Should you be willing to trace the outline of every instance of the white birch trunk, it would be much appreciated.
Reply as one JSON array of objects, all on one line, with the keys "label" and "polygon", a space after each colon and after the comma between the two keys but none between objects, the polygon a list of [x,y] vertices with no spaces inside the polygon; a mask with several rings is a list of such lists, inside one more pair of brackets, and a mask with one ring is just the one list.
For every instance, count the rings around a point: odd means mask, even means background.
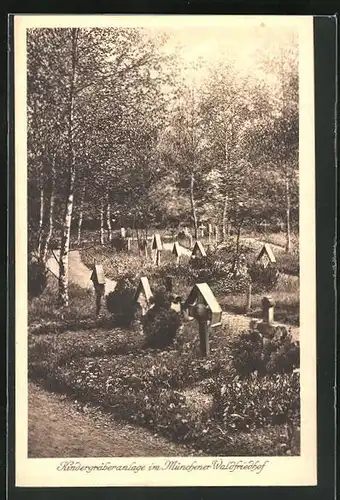
[{"label": "white birch trunk", "polygon": [[38,236],[37,253],[39,258],[41,257],[42,249],[43,226],[44,210],[44,189],[42,184],[41,183],[40,190],[40,206],[39,219]]},{"label": "white birch trunk", "polygon": [[286,177],[286,241],[285,252],[288,253],[291,251],[291,220],[290,222],[291,216],[290,212],[291,210],[290,187],[289,179],[288,174]]},{"label": "white birch trunk", "polygon": [[103,245],[104,245],[104,209],[103,202],[101,202],[100,207],[100,244]]},{"label": "white birch trunk", "polygon": [[77,245],[80,245],[81,241],[81,237],[83,218],[83,212],[84,202],[86,190],[86,185],[84,184],[81,195],[79,210],[79,214],[77,232]]},{"label": "white birch trunk", "polygon": [[69,181],[66,199],[64,220],[61,245],[59,263],[59,299],[60,305],[66,307],[69,305],[68,283],[68,263],[70,240],[70,234],[73,208],[75,176],[76,172],[75,165],[75,158],[73,140],[74,102],[74,89],[76,78],[77,50],[77,46],[78,28],[72,28],[71,35],[71,42],[72,46],[71,55],[71,69],[70,82],[69,105],[68,128],[69,165]]},{"label": "white birch trunk", "polygon": [[51,171],[51,189],[49,209],[48,222],[48,233],[47,233],[43,248],[43,262],[46,262],[47,258],[47,254],[49,245],[53,232],[53,219],[54,215],[55,197],[55,155],[52,160]]},{"label": "white birch trunk", "polygon": [[109,202],[107,204],[106,217],[107,229],[107,233],[108,241],[110,242],[112,238],[111,218],[111,206]]}]

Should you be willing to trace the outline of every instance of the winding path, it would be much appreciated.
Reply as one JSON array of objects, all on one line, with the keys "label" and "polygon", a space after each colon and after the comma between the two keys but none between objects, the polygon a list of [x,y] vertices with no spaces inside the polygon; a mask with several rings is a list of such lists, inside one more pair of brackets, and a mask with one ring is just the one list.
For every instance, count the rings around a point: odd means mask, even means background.
[{"label": "winding path", "polygon": [[[78,250],[73,250],[69,252],[69,281],[77,285],[82,288],[86,288],[93,291],[93,285],[90,279],[92,272],[86,265],[82,262],[80,254]],[[55,251],[54,253],[47,262],[47,266],[50,271],[58,278],[59,274],[59,266],[57,260],[59,257],[59,251]],[[114,290],[117,282],[105,277],[105,294],[107,294]]]}]

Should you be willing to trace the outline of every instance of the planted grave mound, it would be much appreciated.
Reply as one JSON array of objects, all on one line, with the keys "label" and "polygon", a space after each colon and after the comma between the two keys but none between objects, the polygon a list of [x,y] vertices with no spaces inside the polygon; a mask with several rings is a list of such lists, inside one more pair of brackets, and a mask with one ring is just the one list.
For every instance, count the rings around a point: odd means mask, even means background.
[{"label": "planted grave mound", "polygon": [[[118,417],[160,432],[175,441],[189,443],[206,453],[239,455],[264,454],[278,454],[277,446],[268,446],[268,439],[254,440],[249,432],[259,429],[268,434],[267,428],[276,435],[271,426],[284,423],[292,415],[298,420],[299,408],[299,387],[298,374],[287,374],[267,375],[263,378],[253,376],[241,379],[236,374],[228,347],[216,335],[211,341],[211,357],[203,360],[198,358],[194,347],[198,347],[198,339],[194,336],[187,339],[183,333],[175,340],[175,347],[164,349],[146,349],[133,343],[133,331],[118,330],[119,341],[115,340],[116,330],[97,336],[92,334],[86,342],[86,335],[65,334],[61,341],[44,340],[40,335],[29,348],[30,377],[40,378],[52,389],[69,393],[79,400],[90,401],[112,412]],[[206,394],[211,404],[193,411],[192,393]]]},{"label": "planted grave mound", "polygon": [[300,366],[300,351],[299,344],[293,340],[290,334],[282,333],[282,335],[277,335],[270,339],[264,338],[261,334],[256,331],[242,333],[230,344],[233,362],[237,372],[243,375],[248,375],[255,371],[260,375],[274,374],[279,373],[291,373]]}]

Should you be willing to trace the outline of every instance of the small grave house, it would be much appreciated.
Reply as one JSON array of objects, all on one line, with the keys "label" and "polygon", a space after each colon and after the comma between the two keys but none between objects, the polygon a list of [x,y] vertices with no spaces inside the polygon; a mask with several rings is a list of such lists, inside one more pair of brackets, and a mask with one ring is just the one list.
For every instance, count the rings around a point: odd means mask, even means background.
[{"label": "small grave house", "polygon": [[146,277],[141,277],[140,281],[137,288],[134,298],[135,302],[139,304],[142,310],[142,315],[145,315],[151,304],[151,297],[153,296],[149,282],[148,278]]},{"label": "small grave house", "polygon": [[178,242],[175,242],[173,246],[172,253],[174,255],[177,257],[179,257],[181,254],[180,246]]},{"label": "small grave house", "polygon": [[186,300],[184,307],[188,312],[189,319],[194,319],[194,309],[197,304],[202,304],[208,307],[210,312],[211,320],[211,327],[219,326],[221,324],[222,310],[213,293],[211,289],[207,283],[199,283],[194,286]]},{"label": "small grave house", "polygon": [[265,243],[260,252],[256,260],[262,263],[265,268],[270,264],[272,263],[276,263],[276,259],[272,250],[271,246],[267,243]]},{"label": "small grave house", "polygon": [[90,278],[94,285],[94,286],[101,285],[105,285],[105,275],[103,270],[103,266],[98,264],[95,264]]},{"label": "small grave house", "polygon": [[154,234],[152,242],[152,249],[155,250],[159,251],[163,250],[163,247],[161,239],[160,234],[156,233],[157,234]]},{"label": "small grave house", "polygon": [[191,258],[202,257],[206,257],[207,255],[205,250],[201,242],[200,241],[196,241],[194,247],[192,251]]}]

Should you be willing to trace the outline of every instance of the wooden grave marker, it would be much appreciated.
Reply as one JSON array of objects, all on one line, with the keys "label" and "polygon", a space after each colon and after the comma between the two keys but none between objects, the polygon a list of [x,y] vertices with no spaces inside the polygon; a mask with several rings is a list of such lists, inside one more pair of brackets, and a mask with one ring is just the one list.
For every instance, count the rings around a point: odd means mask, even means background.
[{"label": "wooden grave marker", "polygon": [[153,237],[152,244],[152,249],[155,251],[154,260],[155,265],[159,266],[160,264],[160,253],[163,249],[163,247],[160,235],[161,234],[155,233]]},{"label": "wooden grave marker", "polygon": [[104,296],[105,292],[105,275],[103,270],[103,266],[100,264],[94,264],[92,273],[90,279],[93,283],[95,291],[96,301],[96,315],[98,316],[100,312],[102,301],[102,297]]},{"label": "wooden grave marker", "polygon": [[148,278],[146,277],[141,277],[140,281],[137,288],[134,299],[136,303],[140,305],[142,312],[143,317],[147,312],[151,305],[151,299],[153,296],[149,282]]},{"label": "wooden grave marker", "polygon": [[202,356],[205,357],[209,355],[209,338],[210,328],[221,325],[222,310],[212,291],[207,283],[199,283],[194,286],[189,295],[184,305],[184,309],[186,309],[189,319],[196,319],[199,327],[200,347]]},{"label": "wooden grave marker", "polygon": [[276,259],[273,252],[271,247],[269,243],[265,243],[262,248],[259,254],[258,255],[256,260],[261,262],[264,268],[266,268],[269,264],[274,263],[276,263]]},{"label": "wooden grave marker", "polygon": [[173,246],[172,253],[176,258],[176,263],[179,264],[180,262],[181,251],[180,246],[178,242],[175,242]]},{"label": "wooden grave marker", "polygon": [[201,242],[200,241],[196,241],[194,247],[192,251],[191,258],[202,257],[206,257],[207,255],[205,250]]}]

